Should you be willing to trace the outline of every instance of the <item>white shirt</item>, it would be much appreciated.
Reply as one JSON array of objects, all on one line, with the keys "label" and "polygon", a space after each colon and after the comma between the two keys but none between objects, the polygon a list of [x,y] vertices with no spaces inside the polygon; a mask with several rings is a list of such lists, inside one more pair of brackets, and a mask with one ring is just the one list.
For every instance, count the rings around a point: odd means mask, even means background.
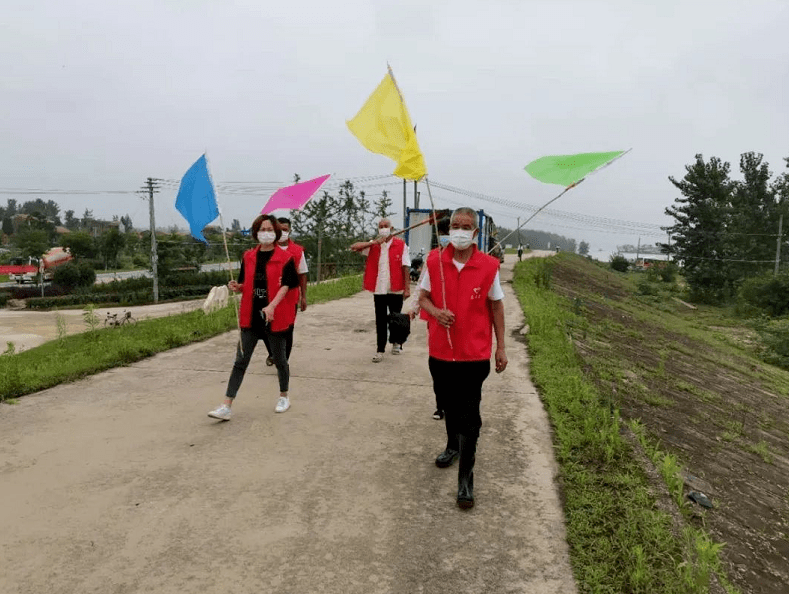
[{"label": "white shirt", "polygon": [[[308,274],[308,269],[305,256],[303,250],[302,252],[300,262],[298,263],[297,270],[297,274]],[[283,251],[287,251],[288,245],[283,246],[283,245],[278,244]]]},{"label": "white shirt", "polygon": [[[498,301],[504,299],[504,294],[500,284],[500,276],[498,271],[497,271],[493,282],[487,296],[490,301]],[[431,283],[429,273],[425,264],[425,271],[421,283],[419,284],[419,288],[431,292]],[[459,271],[465,266],[465,263],[461,263],[453,259],[452,261]]]},{"label": "white shirt", "polygon": [[[388,252],[392,241],[386,241],[380,244],[381,250],[378,265],[378,270],[374,294],[378,295],[389,294],[402,294],[404,290],[396,291],[390,291],[391,283],[389,257]],[[409,247],[405,244],[401,260],[402,266],[410,266]],[[368,257],[370,248],[365,248],[361,253]]]}]

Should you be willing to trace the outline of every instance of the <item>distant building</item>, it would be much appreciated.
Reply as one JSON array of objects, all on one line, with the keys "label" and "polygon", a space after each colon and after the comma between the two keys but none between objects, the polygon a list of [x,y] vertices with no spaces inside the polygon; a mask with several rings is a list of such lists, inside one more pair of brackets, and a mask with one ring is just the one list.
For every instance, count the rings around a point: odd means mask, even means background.
[{"label": "distant building", "polygon": [[622,256],[629,261],[634,268],[646,269],[657,264],[661,264],[672,260],[668,254],[657,253],[655,254],[650,253],[632,252],[619,252],[618,255]]}]

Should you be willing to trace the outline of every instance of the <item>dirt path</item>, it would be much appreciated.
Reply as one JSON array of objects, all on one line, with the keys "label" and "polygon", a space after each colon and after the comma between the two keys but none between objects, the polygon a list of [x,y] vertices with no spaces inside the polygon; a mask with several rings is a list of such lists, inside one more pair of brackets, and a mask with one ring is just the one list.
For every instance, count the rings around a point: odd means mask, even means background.
[{"label": "dirt path", "polygon": [[[428,373],[424,323],[418,323],[401,356],[387,355],[380,365],[369,362],[375,346],[372,300],[368,293],[311,308],[299,317],[292,357],[292,409],[275,415],[276,373],[258,352],[253,359],[230,422],[214,422],[205,413],[220,402],[232,362],[236,334],[231,333],[20,399],[17,405],[0,404],[0,592],[7,593],[269,593],[575,593],[568,557],[563,517],[554,480],[556,472],[547,418],[528,376],[526,349],[512,337],[508,339],[509,370],[486,381],[483,399],[483,424],[475,479],[476,508],[464,513],[455,507],[456,469],[438,470],[432,461],[444,444],[443,426],[430,418],[435,405]],[[510,285],[505,284],[508,335],[524,324]],[[509,278],[513,257],[508,257],[502,275]]]}]

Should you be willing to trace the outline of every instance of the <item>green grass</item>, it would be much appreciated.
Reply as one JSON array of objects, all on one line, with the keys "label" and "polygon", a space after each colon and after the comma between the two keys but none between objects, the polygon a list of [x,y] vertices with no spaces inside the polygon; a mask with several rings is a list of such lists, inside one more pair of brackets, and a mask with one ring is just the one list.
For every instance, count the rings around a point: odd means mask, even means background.
[{"label": "green grass", "polygon": [[[710,573],[720,574],[719,549],[703,533],[691,531],[678,540],[672,531],[672,518],[656,509],[646,474],[634,459],[631,446],[621,436],[622,423],[617,410],[609,398],[603,397],[582,372],[582,364],[565,329],[574,322],[572,302],[550,291],[551,260],[533,259],[517,265],[513,285],[530,328],[528,337],[532,376],[553,426],[556,456],[559,464],[572,566],[581,593],[642,593],[683,594],[708,592]],[[682,487],[677,460],[663,453],[658,466],[663,472],[676,503],[681,505]]]},{"label": "green grass", "polygon": [[[99,329],[95,318],[87,310],[85,317],[87,331],[81,334],[67,336],[58,328],[58,338],[35,348],[16,354],[13,343],[8,343],[6,350],[0,357],[0,401],[18,397],[115,367],[127,365],[162,351],[203,340],[234,329],[237,324],[234,308],[230,306],[206,316],[201,310],[156,319],[146,320],[118,328]],[[344,277],[335,282],[312,286],[308,291],[308,304],[321,303],[353,295],[362,289],[362,276]]]},{"label": "green grass", "polygon": [[10,281],[10,275],[4,274],[0,274],[0,283],[5,283]]}]

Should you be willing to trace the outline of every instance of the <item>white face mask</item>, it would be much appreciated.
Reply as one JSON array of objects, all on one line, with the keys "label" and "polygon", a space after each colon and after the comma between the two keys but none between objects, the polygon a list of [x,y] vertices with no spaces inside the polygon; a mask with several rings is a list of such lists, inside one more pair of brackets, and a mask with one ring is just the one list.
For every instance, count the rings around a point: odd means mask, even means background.
[{"label": "white face mask", "polygon": [[258,231],[257,237],[259,242],[264,245],[268,245],[274,243],[276,236],[275,232],[263,231]]},{"label": "white face mask", "polygon": [[456,249],[463,250],[471,246],[473,242],[474,230],[451,229],[449,235],[450,241]]},{"label": "white face mask", "polygon": [[289,232],[283,231],[282,230],[281,235],[280,242],[284,242],[288,240],[289,236]]},{"label": "white face mask", "polygon": [[440,236],[439,237],[439,243],[443,249],[444,248],[450,243],[450,236],[448,235],[442,235]]},{"label": "white face mask", "polygon": [[379,228],[379,235],[383,237],[387,237],[391,234],[391,230],[388,226],[383,228]]}]

